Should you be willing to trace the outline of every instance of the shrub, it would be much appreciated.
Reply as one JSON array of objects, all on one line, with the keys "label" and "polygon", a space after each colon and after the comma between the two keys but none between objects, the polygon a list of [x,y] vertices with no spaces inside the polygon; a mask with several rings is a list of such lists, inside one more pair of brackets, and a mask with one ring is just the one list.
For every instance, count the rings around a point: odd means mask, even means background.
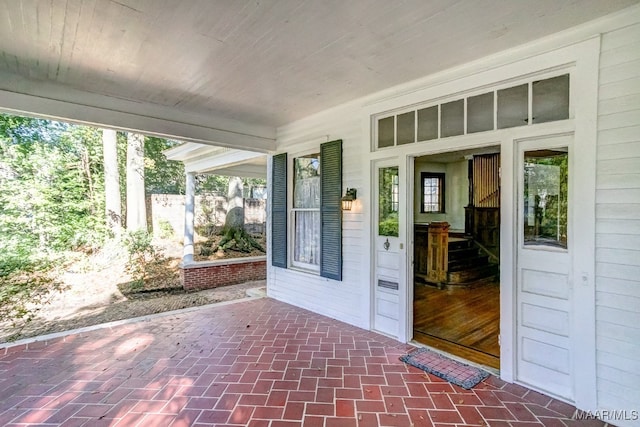
[{"label": "shrub", "polygon": [[62,257],[55,258],[43,256],[23,251],[24,252],[8,254],[4,252],[0,259],[0,322],[11,322],[15,328],[22,321],[23,326],[34,318],[43,305],[49,303],[54,293],[65,289],[62,283],[54,279],[53,268],[56,264],[62,263]]},{"label": "shrub", "polygon": [[396,217],[390,216],[384,220],[379,223],[379,235],[384,236],[399,236],[399,225],[397,215]]},{"label": "shrub", "polygon": [[129,231],[124,238],[124,244],[128,252],[129,256],[126,266],[127,270],[131,275],[135,286],[139,287],[143,287],[146,279],[150,271],[151,264],[158,261],[158,255],[156,249],[152,243],[152,234],[144,230],[138,230],[136,231]]},{"label": "shrub", "polygon": [[169,239],[173,238],[175,233],[173,228],[169,221],[162,219],[161,218],[158,222],[159,233],[159,237],[163,239]]}]

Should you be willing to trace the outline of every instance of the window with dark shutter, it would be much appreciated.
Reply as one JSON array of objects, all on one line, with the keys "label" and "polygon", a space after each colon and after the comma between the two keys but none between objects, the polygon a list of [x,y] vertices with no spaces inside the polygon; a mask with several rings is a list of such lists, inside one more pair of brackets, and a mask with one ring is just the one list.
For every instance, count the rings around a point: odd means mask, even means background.
[{"label": "window with dark shutter", "polygon": [[321,245],[320,272],[321,276],[337,280],[342,280],[342,214],[341,210],[342,176],[342,139],[321,144],[320,156],[321,168]]},{"label": "window with dark shutter", "polygon": [[271,227],[271,233],[272,265],[278,267],[287,268],[287,249],[288,245],[287,238],[287,154],[284,153],[273,156],[272,161],[272,190],[271,203],[272,209],[271,216],[272,220]]}]

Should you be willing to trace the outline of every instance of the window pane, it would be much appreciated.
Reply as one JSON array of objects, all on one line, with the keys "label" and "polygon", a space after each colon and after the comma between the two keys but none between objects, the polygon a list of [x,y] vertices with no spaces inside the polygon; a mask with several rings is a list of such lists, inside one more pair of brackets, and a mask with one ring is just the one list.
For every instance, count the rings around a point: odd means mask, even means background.
[{"label": "window pane", "polygon": [[551,150],[540,150],[524,152],[524,245],[548,245],[566,248],[567,244],[568,169],[568,155],[567,151]]},{"label": "window pane", "polygon": [[532,105],[533,123],[541,123],[569,118],[569,74],[539,81],[532,82]]},{"label": "window pane", "polygon": [[467,133],[481,132],[494,129],[494,96],[493,92],[482,94],[483,95],[474,96],[467,98]]},{"label": "window pane", "polygon": [[441,137],[446,137],[460,135],[464,134],[464,100],[459,100],[447,103],[441,105]]},{"label": "window pane", "polygon": [[421,109],[417,111],[418,119],[418,133],[417,137],[418,141],[424,141],[438,138],[438,106],[432,106],[432,107]]},{"label": "window pane", "polygon": [[294,159],[294,195],[293,208],[320,208],[320,157],[318,153]]},{"label": "window pane", "polygon": [[378,148],[390,147],[394,145],[394,116],[393,116],[378,120]]},{"label": "window pane", "polygon": [[431,173],[426,172],[421,173],[422,187],[422,213],[442,213],[445,211],[444,202],[444,173]]},{"label": "window pane", "polygon": [[398,167],[388,167],[379,169],[379,196],[378,200],[379,206],[379,235],[384,236],[398,236],[398,219],[399,197],[399,182]]},{"label": "window pane", "polygon": [[396,140],[398,145],[406,144],[415,142],[415,110],[410,112],[404,113],[397,116],[397,136]]},{"label": "window pane", "polygon": [[320,259],[320,211],[297,211],[294,218],[295,226],[294,261],[314,265],[319,265]]},{"label": "window pane", "polygon": [[499,129],[526,125],[528,122],[528,83],[510,88],[497,91],[497,124]]},{"label": "window pane", "polygon": [[439,186],[438,179],[434,177],[430,178],[425,178],[423,181],[423,204],[424,212],[439,212],[439,197],[440,199],[439,190]]}]

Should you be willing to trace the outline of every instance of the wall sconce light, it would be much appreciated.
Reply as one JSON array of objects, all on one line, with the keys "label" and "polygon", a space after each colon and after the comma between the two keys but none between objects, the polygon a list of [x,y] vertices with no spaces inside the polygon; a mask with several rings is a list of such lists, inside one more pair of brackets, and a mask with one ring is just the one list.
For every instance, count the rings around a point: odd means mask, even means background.
[{"label": "wall sconce light", "polygon": [[357,199],[356,198],[357,190],[354,188],[347,188],[345,194],[346,195],[341,198],[342,210],[345,211],[349,211],[351,210],[353,201]]}]

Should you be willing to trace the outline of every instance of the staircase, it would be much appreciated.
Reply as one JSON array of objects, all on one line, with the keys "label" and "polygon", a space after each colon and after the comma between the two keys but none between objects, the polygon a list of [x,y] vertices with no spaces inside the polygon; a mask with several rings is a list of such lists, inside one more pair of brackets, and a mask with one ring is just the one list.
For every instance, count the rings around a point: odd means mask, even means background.
[{"label": "staircase", "polygon": [[448,243],[448,260],[447,281],[445,285],[449,287],[459,286],[470,287],[494,280],[499,273],[499,268],[498,264],[490,262],[489,256],[480,248],[474,243],[473,239],[458,237],[450,237]]}]

